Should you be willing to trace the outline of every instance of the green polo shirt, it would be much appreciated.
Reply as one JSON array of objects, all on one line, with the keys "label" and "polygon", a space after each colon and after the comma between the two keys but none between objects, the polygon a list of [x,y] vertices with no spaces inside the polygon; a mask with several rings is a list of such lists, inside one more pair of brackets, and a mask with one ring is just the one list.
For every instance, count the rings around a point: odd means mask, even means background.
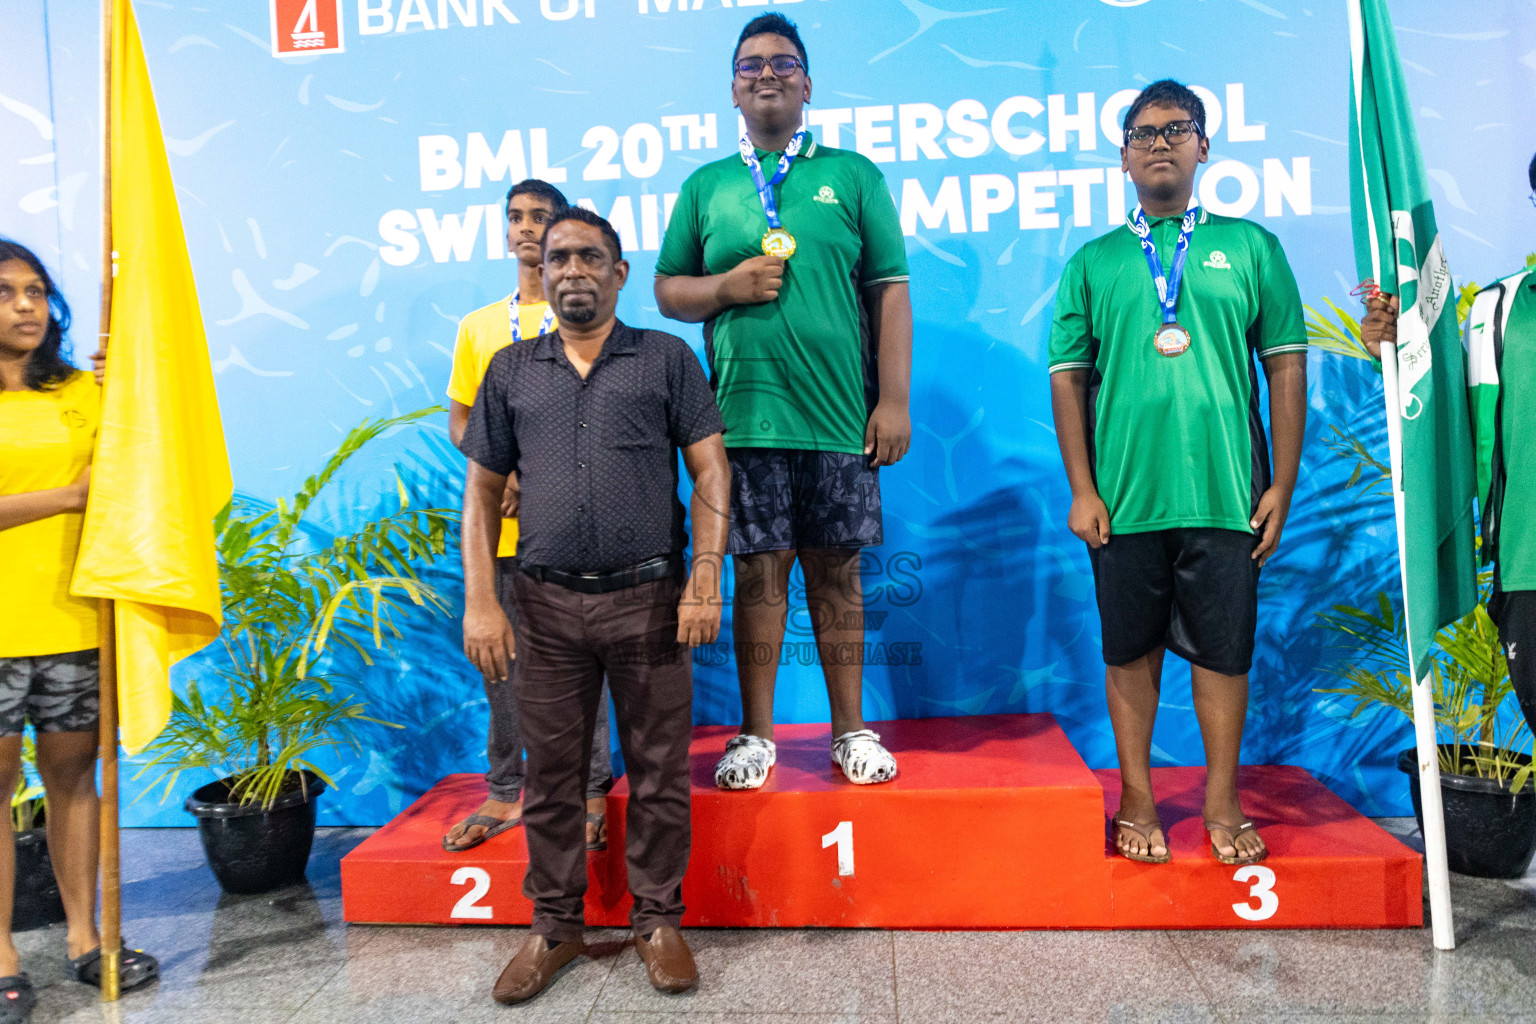
[{"label": "green polo shirt", "polygon": [[[1112,532],[1129,533],[1188,527],[1211,527],[1250,532],[1249,519],[1270,480],[1269,454],[1259,410],[1257,372],[1253,358],[1308,351],[1299,290],[1277,238],[1255,223],[1211,214],[1202,209],[1193,232],[1177,306],[1177,321],[1192,334],[1190,349],[1172,358],[1158,353],[1152,341],[1162,319],[1155,285],[1130,222],[1084,245],[1070,258],[1059,283],[1049,347],[1049,371],[1091,369],[1092,421],[1089,446],[1097,487],[1108,508]],[[1182,218],[1148,220],[1164,268],[1169,269]]]},{"label": "green polo shirt", "polygon": [[[1536,450],[1536,274],[1527,274],[1522,280],[1505,282],[1513,291],[1505,296],[1502,360],[1494,358],[1492,325],[1484,322],[1492,310],[1476,301],[1468,318],[1466,340],[1468,361],[1467,374],[1477,465],[1480,506],[1488,502],[1494,435],[1500,433],[1506,484],[1498,517],[1497,559],[1500,585],[1505,591],[1536,590],[1536,496],[1536,459],[1528,454]],[[1481,294],[1493,298],[1491,286]]]},{"label": "green polo shirt", "polygon": [[[854,152],[821,146],[811,140],[774,193],[781,223],[795,238],[797,248],[788,261],[778,299],[766,303],[730,307],[704,325],[706,355],[726,426],[724,441],[728,447],[776,447],[862,454],[867,418],[878,398],[875,340],[861,311],[861,291],[868,286],[908,279],[905,245],[895,205],[883,175],[870,160]],[[655,267],[659,277],[716,275],[727,272],[749,257],[763,255],[762,238],[769,227],[749,171],[738,153],[699,168],[682,184]],[[781,153],[757,151],[766,176],[771,176]]]}]

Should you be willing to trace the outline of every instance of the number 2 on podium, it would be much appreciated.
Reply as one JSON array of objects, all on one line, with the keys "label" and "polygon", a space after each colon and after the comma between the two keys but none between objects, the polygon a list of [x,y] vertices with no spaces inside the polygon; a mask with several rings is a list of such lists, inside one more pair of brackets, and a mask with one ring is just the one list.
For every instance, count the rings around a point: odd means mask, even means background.
[{"label": "number 2 on podium", "polygon": [[493,917],[492,907],[479,905],[478,901],[489,892],[491,879],[488,872],[484,868],[465,866],[454,871],[450,881],[453,886],[471,885],[470,890],[458,900],[450,913],[450,919],[471,920],[488,920]]},{"label": "number 2 on podium", "polygon": [[841,821],[835,829],[821,837],[821,845],[823,849],[836,844],[839,876],[853,876],[855,872],[853,841],[853,823],[849,821]]}]

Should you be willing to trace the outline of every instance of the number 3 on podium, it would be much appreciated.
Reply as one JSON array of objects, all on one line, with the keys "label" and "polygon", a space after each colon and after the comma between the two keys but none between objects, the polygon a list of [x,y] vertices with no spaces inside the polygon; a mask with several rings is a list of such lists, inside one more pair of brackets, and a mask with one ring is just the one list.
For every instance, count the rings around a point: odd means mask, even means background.
[{"label": "number 3 on podium", "polygon": [[1239,869],[1232,878],[1239,883],[1250,882],[1249,897],[1259,901],[1256,907],[1247,902],[1232,904],[1232,910],[1242,919],[1253,922],[1264,921],[1274,916],[1279,906],[1279,899],[1274,890],[1276,879],[1274,870],[1263,866],[1251,865]]},{"label": "number 3 on podium", "polygon": [[853,876],[855,872],[853,841],[853,823],[849,821],[841,821],[835,829],[821,837],[821,848],[824,849],[835,844],[837,848],[838,872],[839,876]]}]

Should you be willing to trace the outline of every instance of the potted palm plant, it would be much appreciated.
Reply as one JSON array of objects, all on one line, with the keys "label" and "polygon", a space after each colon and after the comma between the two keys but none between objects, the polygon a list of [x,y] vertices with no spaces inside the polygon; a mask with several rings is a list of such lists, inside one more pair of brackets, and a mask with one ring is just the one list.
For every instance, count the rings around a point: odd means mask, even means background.
[{"label": "potted palm plant", "polygon": [[217,686],[210,697],[201,678],[192,679],[174,700],[169,725],[149,749],[144,772],[159,772],[145,792],[162,785],[167,796],[184,770],[209,768],[218,777],[195,791],[184,806],[196,817],[208,864],[226,892],[263,892],[303,880],[315,828],[315,800],[332,780],[316,761],[318,753],[358,748],[354,728],[363,722],[391,725],[368,716],[365,703],[342,685],[349,657],[369,664],[401,635],[395,620],[410,604],[435,612],[447,610],[443,599],[419,577],[420,568],[447,552],[455,510],[418,506],[397,473],[399,510],[338,535],[306,517],[316,498],[360,448],[383,433],[440,410],[431,408],[387,419],[363,422],[350,432],[319,473],[307,479],[295,495],[272,506],[238,494],[215,520],[224,621],[221,652],[208,663]]},{"label": "potted palm plant", "polygon": [[[1532,783],[1531,735],[1523,717],[1508,699],[1513,693],[1505,657],[1486,605],[1492,586],[1492,570],[1479,575],[1479,603],[1470,613],[1437,633],[1431,667],[1449,868],[1463,874],[1507,878],[1522,876],[1536,852],[1536,787]],[[1412,684],[1407,671],[1405,624],[1392,595],[1380,591],[1371,610],[1341,604],[1318,614],[1319,624],[1332,633],[1341,656],[1333,671],[1342,685],[1318,690],[1352,700],[1351,717],[1377,708],[1390,708],[1412,721]],[[1378,496],[1391,497],[1391,469],[1350,432],[1333,425],[1325,445],[1355,465],[1347,484]],[[1328,301],[1329,314],[1308,308],[1309,337],[1313,345],[1339,355],[1368,359],[1355,318]],[[1422,831],[1422,808],[1415,747],[1400,751],[1396,766],[1408,776],[1414,809]],[[1463,321],[1478,288],[1470,284],[1461,290],[1456,312]]]},{"label": "potted palm plant", "polygon": [[[1472,612],[1439,632],[1431,666],[1449,867],[1460,873],[1485,877],[1512,878],[1522,876],[1536,853],[1536,787],[1532,786],[1531,737],[1524,718],[1505,704],[1512,692],[1502,648],[1485,604],[1492,581],[1491,570],[1479,578],[1482,600]],[[1375,707],[1392,708],[1411,722],[1413,710],[1403,623],[1387,594],[1379,592],[1375,611],[1340,605],[1318,615],[1323,626],[1333,632],[1345,656],[1334,670],[1343,685],[1318,691],[1354,699],[1353,716]],[[1401,750],[1396,764],[1409,778],[1415,814],[1423,825],[1416,748]]]},{"label": "potted palm plant", "polygon": [[23,931],[63,921],[65,917],[60,892],[53,872],[46,839],[46,794],[37,777],[34,744],[30,736],[23,740],[22,767],[11,802],[15,849],[14,893],[12,915],[12,931]]}]

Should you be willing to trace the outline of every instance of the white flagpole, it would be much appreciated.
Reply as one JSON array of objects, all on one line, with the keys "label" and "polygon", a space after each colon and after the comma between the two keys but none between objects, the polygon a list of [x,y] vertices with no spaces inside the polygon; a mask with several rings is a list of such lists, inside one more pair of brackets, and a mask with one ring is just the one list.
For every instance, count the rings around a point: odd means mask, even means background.
[{"label": "white flagpole", "polygon": [[1388,426],[1389,452],[1404,604],[1405,640],[1408,646],[1409,678],[1413,680],[1412,701],[1427,876],[1429,890],[1433,941],[1436,949],[1451,950],[1455,948],[1453,913],[1450,892],[1438,755],[1432,676],[1419,677],[1413,661],[1411,636],[1407,610],[1408,592],[1405,541],[1405,498],[1402,486],[1402,420],[1398,384],[1396,344],[1382,344],[1381,362]]}]

